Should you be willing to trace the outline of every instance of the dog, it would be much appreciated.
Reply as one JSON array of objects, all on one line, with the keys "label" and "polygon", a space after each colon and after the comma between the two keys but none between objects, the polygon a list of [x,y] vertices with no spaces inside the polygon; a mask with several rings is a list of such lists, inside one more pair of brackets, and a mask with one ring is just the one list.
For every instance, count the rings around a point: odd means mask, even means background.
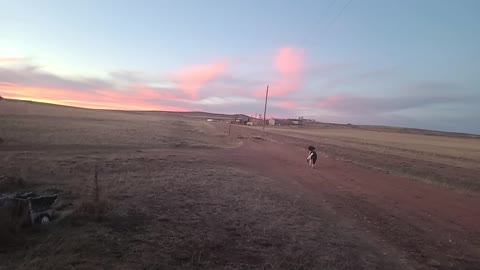
[{"label": "dog", "polygon": [[307,158],[307,162],[309,165],[309,167],[313,169],[317,159],[317,155],[315,147],[311,146],[309,146],[308,149],[309,150]]}]

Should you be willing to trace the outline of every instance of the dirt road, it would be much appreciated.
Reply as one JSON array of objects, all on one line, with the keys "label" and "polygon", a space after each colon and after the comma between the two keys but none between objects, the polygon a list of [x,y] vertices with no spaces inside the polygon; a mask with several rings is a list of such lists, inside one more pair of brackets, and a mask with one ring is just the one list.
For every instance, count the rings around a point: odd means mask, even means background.
[{"label": "dirt road", "polygon": [[310,199],[333,211],[342,221],[350,223],[353,230],[367,237],[385,250],[385,255],[407,260],[408,265],[414,268],[451,269],[480,269],[480,197],[472,195],[462,194],[423,183],[373,170],[369,170],[347,162],[336,160],[320,155],[316,168],[312,170],[307,167],[305,160],[305,150],[280,141],[273,142],[249,139],[239,148],[222,152],[215,155],[218,159],[241,167],[276,180],[280,185],[305,191],[310,195]]}]

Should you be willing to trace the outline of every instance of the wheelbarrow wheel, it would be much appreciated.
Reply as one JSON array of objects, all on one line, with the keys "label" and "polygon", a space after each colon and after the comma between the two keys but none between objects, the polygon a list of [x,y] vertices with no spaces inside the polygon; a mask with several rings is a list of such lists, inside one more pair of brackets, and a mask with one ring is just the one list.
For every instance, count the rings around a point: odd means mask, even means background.
[{"label": "wheelbarrow wheel", "polygon": [[40,224],[45,225],[49,223],[50,221],[50,217],[47,215],[45,215],[41,217],[40,220]]}]

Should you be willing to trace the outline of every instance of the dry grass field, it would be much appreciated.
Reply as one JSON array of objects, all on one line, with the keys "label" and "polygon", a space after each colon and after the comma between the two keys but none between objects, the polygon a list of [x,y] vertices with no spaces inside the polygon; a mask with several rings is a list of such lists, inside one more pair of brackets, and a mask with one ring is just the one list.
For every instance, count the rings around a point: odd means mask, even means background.
[{"label": "dry grass field", "polygon": [[[270,129],[268,138],[256,128],[233,126],[229,137],[227,124],[221,122],[207,123],[201,114],[150,112],[99,111],[9,100],[0,101],[0,175],[24,179],[21,185],[0,183],[0,192],[44,191],[60,193],[60,213],[72,213],[50,224],[34,226],[11,234],[0,234],[0,269],[479,269],[480,261],[480,204],[478,176],[479,140],[473,139],[334,128]],[[305,147],[310,143],[317,145],[321,156],[316,169],[310,171],[305,163]],[[95,192],[95,170],[98,176],[99,192]]]},{"label": "dry grass field", "polygon": [[317,137],[324,140],[325,143],[334,144],[356,148],[363,150],[379,152],[387,152],[392,154],[449,164],[453,161],[457,166],[480,168],[480,136],[476,138],[460,138],[441,136],[437,136],[418,134],[404,134],[391,132],[387,130],[382,132],[378,131],[362,130],[351,128],[336,129],[334,128],[313,128],[309,129],[285,129],[280,131],[292,136],[298,136],[306,138]]},{"label": "dry grass field", "polygon": [[382,129],[370,130],[366,128],[355,128],[346,126],[342,128],[334,127],[319,127],[314,125],[306,128],[277,128],[269,129],[270,133],[283,135],[311,141],[322,146],[321,151],[335,157],[348,160],[364,166],[371,167],[411,177],[441,185],[466,191],[480,191],[480,136],[473,135],[469,136],[437,132],[434,136],[428,132],[416,131],[412,134],[395,132],[395,128],[382,127]]}]

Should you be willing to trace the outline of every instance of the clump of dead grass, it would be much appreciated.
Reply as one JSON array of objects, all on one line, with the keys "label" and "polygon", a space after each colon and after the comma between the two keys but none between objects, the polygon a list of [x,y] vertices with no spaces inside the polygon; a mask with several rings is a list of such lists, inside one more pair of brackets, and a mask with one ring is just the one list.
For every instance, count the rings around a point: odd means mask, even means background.
[{"label": "clump of dead grass", "polygon": [[21,189],[26,187],[26,183],[22,177],[17,177],[2,175],[0,175],[0,192],[4,192]]},{"label": "clump of dead grass", "polygon": [[24,225],[30,222],[29,210],[29,206],[27,202],[23,201],[16,202],[12,202],[5,200],[0,199],[0,252],[10,249],[23,243],[25,239],[21,233],[20,230]]},{"label": "clump of dead grass", "polygon": [[80,204],[77,212],[77,216],[89,220],[97,221],[101,221],[105,219],[105,217],[109,212],[111,210],[111,206],[109,202],[103,195],[100,188],[98,176],[98,171],[97,166],[95,166],[94,185],[93,187],[90,187],[92,190],[91,194],[84,200]]}]

